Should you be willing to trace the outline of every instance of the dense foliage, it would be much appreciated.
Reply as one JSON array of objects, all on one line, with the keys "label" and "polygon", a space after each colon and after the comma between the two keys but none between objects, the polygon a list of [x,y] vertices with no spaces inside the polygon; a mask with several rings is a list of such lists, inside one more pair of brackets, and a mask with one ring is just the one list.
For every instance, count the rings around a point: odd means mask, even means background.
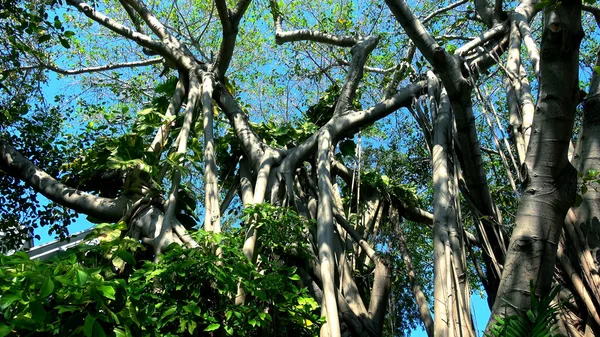
[{"label": "dense foliage", "polygon": [[[292,249],[297,257],[303,249],[298,229],[302,227],[301,220],[291,211],[274,209],[267,206],[254,208],[247,212],[247,216],[258,215],[261,229],[265,231],[264,247],[259,254],[259,267],[255,268],[240,251],[241,237],[239,231],[219,235],[198,231],[194,236],[200,244],[200,249],[188,250],[174,244],[164,251],[158,264],[144,259],[145,250],[141,244],[122,235],[123,224],[98,226],[84,244],[44,261],[32,261],[25,253],[19,252],[12,256],[2,256],[0,272],[0,311],[0,336],[49,336],[202,336],[221,327],[228,336],[251,336],[278,335],[311,336],[319,325],[318,305],[302,285],[294,267],[285,266],[284,261]],[[251,299],[246,306],[235,305],[233,301],[240,280]],[[218,249],[222,254],[219,258],[213,252]]]}]

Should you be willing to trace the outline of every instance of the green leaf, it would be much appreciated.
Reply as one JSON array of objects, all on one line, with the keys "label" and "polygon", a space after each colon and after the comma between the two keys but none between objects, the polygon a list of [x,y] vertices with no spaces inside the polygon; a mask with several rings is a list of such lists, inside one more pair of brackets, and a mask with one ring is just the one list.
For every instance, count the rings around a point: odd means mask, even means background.
[{"label": "green leaf", "polygon": [[54,283],[51,278],[52,277],[46,277],[42,283],[40,290],[40,296],[44,298],[52,294],[55,288]]},{"label": "green leaf", "polygon": [[51,39],[51,35],[47,34],[40,36],[38,40],[39,43],[43,43],[49,41]]},{"label": "green leaf", "polygon": [[77,271],[77,281],[78,285],[83,286],[86,282],[88,278],[88,274],[84,271],[80,269],[78,270]]},{"label": "green leaf", "polygon": [[109,299],[114,300],[115,300],[115,291],[113,287],[108,285],[102,285],[98,287],[97,286],[97,290],[102,293],[103,296]]},{"label": "green leaf", "polygon": [[88,337],[105,337],[106,335],[103,328],[102,327],[95,317],[92,316],[88,314],[85,320],[84,325],[84,334]]},{"label": "green leaf", "polygon": [[207,328],[204,329],[205,332],[208,332],[216,330],[220,327],[220,324],[216,323],[212,323],[214,324],[210,324]]},{"label": "green leaf", "polygon": [[13,293],[5,293],[1,295],[0,300],[0,309],[3,310],[5,309],[14,302],[22,299],[22,294],[21,290]]},{"label": "green leaf", "polygon": [[59,39],[62,46],[66,49],[70,49],[70,44],[68,40],[64,38],[60,37]]},{"label": "green leaf", "polygon": [[288,278],[291,280],[298,281],[300,280],[300,276],[296,274],[293,275]]},{"label": "green leaf", "polygon": [[594,65],[593,70],[596,74],[600,74],[600,66],[595,66]]},{"label": "green leaf", "polygon": [[168,309],[161,315],[161,320],[165,319],[164,318],[169,316],[176,312],[177,308],[178,307],[172,307]]},{"label": "green leaf", "polygon": [[32,319],[40,323],[41,323],[45,320],[46,312],[44,307],[40,302],[36,301],[35,302],[31,302],[29,305],[30,311],[31,311]]},{"label": "green leaf", "polygon": [[342,155],[354,157],[355,155],[356,143],[352,140],[346,140],[339,143],[339,148]]},{"label": "green leaf", "polygon": [[0,337],[4,337],[10,334],[12,330],[12,328],[11,327],[4,324],[0,323]]},{"label": "green leaf", "polygon": [[117,256],[130,265],[135,266],[136,262],[132,254],[127,251],[123,250],[117,250],[115,254]]},{"label": "green leaf", "polygon": [[84,325],[84,334],[88,337],[92,337],[93,335],[93,326],[96,321],[96,318],[88,314],[85,320]]}]

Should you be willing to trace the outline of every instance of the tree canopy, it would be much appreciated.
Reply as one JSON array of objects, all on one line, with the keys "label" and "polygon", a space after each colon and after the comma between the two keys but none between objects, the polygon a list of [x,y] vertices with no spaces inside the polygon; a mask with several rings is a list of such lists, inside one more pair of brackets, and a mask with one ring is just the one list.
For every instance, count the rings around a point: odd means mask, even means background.
[{"label": "tree canopy", "polygon": [[81,214],[97,225],[94,241],[46,261],[30,261],[23,253],[0,257],[0,336],[37,334],[102,336],[189,335],[246,335],[403,336],[420,324],[432,336],[477,336],[469,303],[472,293],[485,293],[492,313],[488,334],[524,336],[526,331],[573,336],[600,336],[600,256],[600,195],[597,190],[600,177],[600,65],[598,45],[600,10],[593,0],[449,1],[269,1],[15,0],[0,3],[0,225],[3,250],[18,248],[22,241],[41,229],[66,240],[69,226]]}]

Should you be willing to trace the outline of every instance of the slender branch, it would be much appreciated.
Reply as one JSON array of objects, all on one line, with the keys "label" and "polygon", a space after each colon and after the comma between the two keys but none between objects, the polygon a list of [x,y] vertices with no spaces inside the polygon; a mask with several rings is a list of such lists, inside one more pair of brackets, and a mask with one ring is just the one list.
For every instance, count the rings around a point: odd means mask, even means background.
[{"label": "slender branch", "polygon": [[442,8],[440,8],[436,10],[420,21],[424,24],[426,23],[438,15],[442,13],[446,12],[459,6],[467,3],[471,1],[472,0],[461,0],[456,2]]},{"label": "slender branch", "polygon": [[[399,212],[395,207],[391,207],[389,218],[393,226],[393,229],[397,237],[399,251],[404,262],[408,277],[418,308],[421,320],[425,327],[428,337],[434,337],[434,324],[429,305],[419,283],[412,263],[412,259],[408,250],[405,238],[400,223]],[[433,224],[433,215],[431,215],[432,218],[430,224]]]},{"label": "slender branch", "polygon": [[124,8],[137,31],[143,34],[145,34],[145,33],[135,10],[124,0],[119,0],[119,2]]},{"label": "slender branch", "polygon": [[583,6],[582,4],[582,9],[592,14],[599,28],[600,26],[600,8],[591,5],[585,4]]},{"label": "slender branch", "polygon": [[[175,168],[172,178],[171,185],[171,189],[165,205],[165,213],[157,225],[157,230],[161,233],[145,243],[154,246],[155,254],[155,260],[163,248],[169,244],[172,237],[174,213],[177,200],[177,194],[181,177],[181,173],[179,169]],[[191,73],[189,84],[189,92],[185,112],[184,122],[179,135],[180,140],[177,149],[177,154],[184,156],[187,150],[187,145],[190,132],[193,124],[194,114],[200,100],[201,88],[197,74]]]},{"label": "slender branch", "polygon": [[159,155],[162,151],[166,143],[167,138],[172,126],[172,119],[177,116],[182,105],[185,94],[185,86],[181,78],[177,83],[175,91],[165,114],[165,123],[161,125],[161,126],[157,132],[154,139],[149,147],[149,151],[155,152],[159,158]]},{"label": "slender branch", "polygon": [[460,55],[464,55],[468,53],[474,49],[480,46],[493,39],[495,39],[504,34],[506,34],[508,25],[504,24],[497,25],[480,35],[476,38],[465,44],[456,50],[454,54]]},{"label": "slender branch", "polygon": [[[366,66],[363,67],[364,71],[369,72],[382,74],[386,74],[394,71],[403,65],[404,64],[400,63],[396,65],[388,68],[382,68]],[[351,63],[345,60],[338,59],[334,65],[328,66],[326,69],[333,67],[336,64],[339,65],[349,66],[350,64]]]},{"label": "slender branch", "polygon": [[342,227],[345,231],[349,233],[352,238],[366,253],[369,258],[375,262],[377,262],[378,256],[377,258],[377,253],[369,244],[366,240],[362,238],[360,234],[349,224],[342,214],[341,215],[335,207],[334,209],[334,215],[336,220]]},{"label": "slender branch", "polygon": [[159,63],[165,60],[161,57],[151,59],[129,62],[105,65],[101,66],[80,68],[81,69],[63,69],[51,64],[46,64],[26,66],[20,67],[21,68],[9,69],[8,71],[20,70],[24,70],[44,68],[65,75],[75,75],[79,74],[100,72],[105,71],[124,68],[131,68],[141,66],[146,66]]},{"label": "slender branch", "polygon": [[125,197],[121,197],[114,199],[99,197],[70,187],[61,183],[49,175],[26,158],[11,145],[0,137],[0,170],[7,174],[23,181],[35,190],[54,202],[74,210],[104,221],[118,221],[126,212],[130,203],[129,199]]},{"label": "slender branch", "polygon": [[276,30],[276,34],[275,37],[276,43],[280,45],[287,42],[306,41],[311,41],[333,45],[343,47],[351,47],[358,43],[358,39],[351,36],[338,36],[323,32],[305,29],[290,31],[284,31],[282,28],[282,17],[276,0],[270,0],[270,4]]}]

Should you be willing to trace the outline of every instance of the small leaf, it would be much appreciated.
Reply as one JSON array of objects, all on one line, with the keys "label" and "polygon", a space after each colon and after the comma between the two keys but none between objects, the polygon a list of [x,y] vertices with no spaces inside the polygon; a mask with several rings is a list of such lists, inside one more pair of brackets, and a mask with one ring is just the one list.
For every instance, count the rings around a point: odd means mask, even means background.
[{"label": "small leaf", "polygon": [[46,297],[52,294],[54,290],[54,284],[51,278],[50,277],[46,277],[42,283],[40,291],[40,296],[42,297]]},{"label": "small leaf", "polygon": [[136,264],[135,260],[132,254],[127,251],[123,250],[117,250],[115,254],[117,256],[127,263],[133,266]]},{"label": "small leaf", "polygon": [[52,38],[51,37],[49,34],[45,34],[45,35],[40,36],[38,40],[39,43],[43,43],[48,41]]},{"label": "small leaf", "polygon": [[77,281],[78,285],[83,286],[86,282],[88,278],[88,274],[84,271],[79,269],[78,271],[77,269]]},{"label": "small leaf", "polygon": [[3,294],[0,298],[0,309],[3,310],[9,306],[11,304],[16,301],[21,300],[22,296],[22,292],[18,292],[14,293],[7,293]]},{"label": "small leaf", "polygon": [[105,297],[112,300],[115,300],[115,291],[113,287],[108,285],[102,285],[97,288],[102,294]]},{"label": "small leaf", "polygon": [[214,324],[210,324],[207,328],[204,329],[205,332],[208,332],[216,330],[220,327],[220,324],[216,323],[212,323]]},{"label": "small leaf", "polygon": [[594,66],[593,69],[596,74],[600,74],[600,66]]},{"label": "small leaf", "polygon": [[35,302],[31,302],[29,305],[30,311],[31,311],[32,319],[39,323],[40,323],[44,322],[46,314],[46,312],[43,305],[40,302],[36,301]]},{"label": "small leaf", "polygon": [[291,280],[297,281],[300,280],[300,276],[296,274],[293,275],[288,278]]},{"label": "small leaf", "polygon": [[171,308],[166,310],[161,316],[161,320],[173,314],[177,309],[177,307],[173,307]]},{"label": "small leaf", "polygon": [[84,333],[86,336],[87,337],[92,337],[93,335],[93,326],[96,321],[96,318],[88,314],[85,320],[84,325]]},{"label": "small leaf", "polygon": [[69,49],[70,47],[69,41],[67,39],[60,37],[59,39],[61,44],[65,49]]}]

